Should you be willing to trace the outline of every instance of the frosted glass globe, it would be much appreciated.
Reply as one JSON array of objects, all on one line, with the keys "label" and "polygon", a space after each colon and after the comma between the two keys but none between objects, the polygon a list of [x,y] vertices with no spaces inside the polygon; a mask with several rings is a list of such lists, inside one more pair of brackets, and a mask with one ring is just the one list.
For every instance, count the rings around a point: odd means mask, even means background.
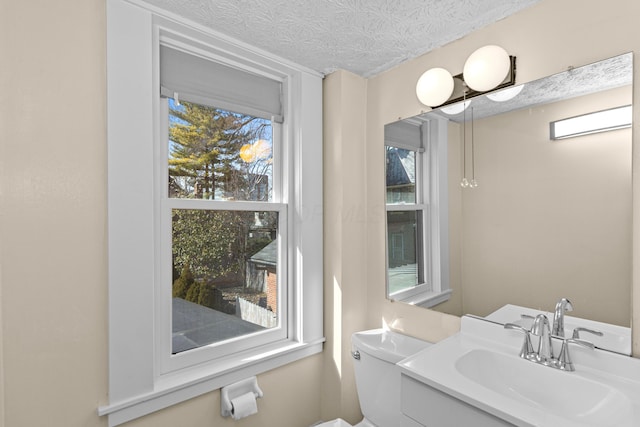
[{"label": "frosted glass globe", "polygon": [[463,75],[465,83],[472,89],[479,92],[489,91],[502,83],[508,74],[510,67],[510,59],[508,53],[501,47],[494,45],[489,45],[478,49],[470,55],[465,64],[463,70]]},{"label": "frosted glass globe", "polygon": [[471,102],[471,100],[467,100],[467,101],[457,103],[443,107],[440,110],[444,113],[448,115],[456,115],[462,112],[467,109]]},{"label": "frosted glass globe", "polygon": [[421,103],[430,107],[439,106],[449,99],[454,89],[454,83],[453,78],[449,72],[442,68],[432,68],[422,74],[416,85],[416,94]]},{"label": "frosted glass globe", "polygon": [[491,100],[497,102],[503,102],[508,101],[514,98],[521,92],[525,85],[520,85],[518,86],[514,86],[495,92],[485,95]]}]

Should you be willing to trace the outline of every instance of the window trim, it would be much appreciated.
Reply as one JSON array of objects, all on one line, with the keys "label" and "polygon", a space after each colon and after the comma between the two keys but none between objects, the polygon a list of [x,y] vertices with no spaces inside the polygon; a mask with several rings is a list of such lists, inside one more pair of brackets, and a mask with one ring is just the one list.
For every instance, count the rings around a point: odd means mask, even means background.
[{"label": "window trim", "polygon": [[[115,426],[253,375],[259,374],[322,351],[323,336],[322,313],[322,133],[322,75],[217,34],[210,30],[137,0],[108,0],[107,5],[107,101],[109,332],[109,402],[98,408],[98,414],[108,416],[108,426]],[[286,108],[282,136],[289,140],[291,149],[283,153],[284,159],[294,167],[290,176],[283,176],[282,182],[296,196],[282,202],[287,204],[289,227],[288,242],[292,256],[289,261],[289,275],[295,282],[288,295],[290,324],[287,338],[224,358],[213,364],[204,364],[162,374],[154,361],[156,352],[154,334],[156,309],[155,260],[159,255],[154,222],[154,166],[160,160],[154,146],[159,136],[156,121],[161,111],[156,99],[159,94],[158,54],[160,30],[181,36],[185,42],[208,45],[222,57],[249,68],[270,69],[286,81],[284,92]]]},{"label": "window trim", "polygon": [[[448,149],[448,119],[437,117],[428,120],[410,119],[405,120],[385,137],[385,147],[390,146],[415,152],[416,160],[416,202],[412,204],[386,204],[386,182],[385,186],[385,204],[386,212],[399,211],[414,211],[421,220],[422,233],[418,240],[422,240],[422,246],[419,250],[424,271],[425,280],[414,287],[395,293],[392,297],[389,293],[389,263],[388,220],[385,220],[386,238],[386,260],[385,273],[387,298],[428,308],[448,300],[452,291],[449,282],[448,195]],[[419,142],[414,139],[419,135]]]}]

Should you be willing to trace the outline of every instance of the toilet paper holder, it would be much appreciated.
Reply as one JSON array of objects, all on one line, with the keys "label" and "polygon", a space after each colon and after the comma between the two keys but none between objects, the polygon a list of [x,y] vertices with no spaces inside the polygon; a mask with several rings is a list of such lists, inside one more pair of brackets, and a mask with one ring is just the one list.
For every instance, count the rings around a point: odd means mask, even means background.
[{"label": "toilet paper holder", "polygon": [[257,383],[257,378],[254,376],[226,386],[221,389],[221,416],[226,417],[232,415],[233,406],[231,400],[244,394],[251,392],[253,392],[256,398],[260,398],[263,397],[263,393]]}]

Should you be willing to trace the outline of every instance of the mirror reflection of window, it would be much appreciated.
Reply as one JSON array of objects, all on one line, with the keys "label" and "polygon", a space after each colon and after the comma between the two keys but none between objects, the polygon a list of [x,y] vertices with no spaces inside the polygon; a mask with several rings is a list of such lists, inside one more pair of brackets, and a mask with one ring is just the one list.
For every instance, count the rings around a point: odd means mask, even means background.
[{"label": "mirror reflection of window", "polygon": [[417,213],[414,211],[404,211],[400,212],[388,212],[387,219],[389,238],[388,280],[389,284],[389,294],[392,295],[404,290],[410,289],[419,284],[423,275],[423,266],[418,255],[418,234],[421,233],[420,221],[417,220]]},{"label": "mirror reflection of window", "polygon": [[441,213],[441,208],[446,209],[446,204],[439,202],[441,198],[446,199],[447,179],[437,175],[446,170],[446,143],[446,135],[438,135],[443,129],[436,120],[430,123],[418,122],[398,122],[385,126],[385,192],[387,219],[386,223],[387,239],[387,298],[428,306],[447,300],[450,292],[448,285],[448,256],[446,243],[448,239],[446,221],[441,221],[446,215]]},{"label": "mirror reflection of window", "polygon": [[399,148],[386,146],[386,184],[387,204],[405,203],[416,203],[416,152]]}]

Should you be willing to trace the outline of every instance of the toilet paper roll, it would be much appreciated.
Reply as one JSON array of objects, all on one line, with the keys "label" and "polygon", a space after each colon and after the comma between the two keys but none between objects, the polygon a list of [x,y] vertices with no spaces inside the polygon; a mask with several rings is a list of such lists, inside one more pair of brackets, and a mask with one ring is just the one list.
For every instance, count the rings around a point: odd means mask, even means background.
[{"label": "toilet paper roll", "polygon": [[253,392],[249,392],[239,396],[235,398],[231,399],[232,409],[232,417],[235,421],[240,419],[257,413],[257,405],[256,398]]}]

